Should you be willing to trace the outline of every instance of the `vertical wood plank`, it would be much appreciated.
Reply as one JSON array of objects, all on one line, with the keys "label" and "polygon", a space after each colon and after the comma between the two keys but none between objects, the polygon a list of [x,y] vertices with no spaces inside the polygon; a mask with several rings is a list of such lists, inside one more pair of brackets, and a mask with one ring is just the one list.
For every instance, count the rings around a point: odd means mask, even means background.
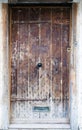
[{"label": "vertical wood plank", "polygon": [[[12,11],[12,33],[11,37],[12,45],[12,52],[11,60],[12,64],[11,69],[12,73],[11,74],[12,80],[11,78],[12,84],[11,83],[12,93],[11,92],[12,99],[11,107],[12,115],[12,119],[20,119],[18,120],[24,119],[28,120],[33,119],[48,119],[50,116],[50,119],[64,118],[68,118],[68,114],[69,92],[69,55],[67,51],[67,48],[69,48],[69,43],[70,21],[70,9],[61,7],[56,8],[48,7],[49,8],[41,7],[35,7],[23,8],[19,7],[21,8],[13,8]],[[34,106],[44,107],[45,106],[50,108],[50,112],[44,112],[44,110],[40,111],[35,111],[33,110]],[[39,63],[43,64],[41,65],[43,66],[39,66]]]}]

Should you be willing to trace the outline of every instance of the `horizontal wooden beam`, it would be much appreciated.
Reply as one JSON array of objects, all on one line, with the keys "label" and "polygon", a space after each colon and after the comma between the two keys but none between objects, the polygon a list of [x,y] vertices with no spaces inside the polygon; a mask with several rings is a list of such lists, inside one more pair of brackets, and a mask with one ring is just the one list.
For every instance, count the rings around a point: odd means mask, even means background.
[{"label": "horizontal wooden beam", "polygon": [[72,0],[9,0],[9,3],[12,4],[21,4],[28,3],[26,4],[30,3],[34,3],[38,4],[43,3],[72,3],[74,1]]},{"label": "horizontal wooden beam", "polygon": [[20,4],[25,3],[79,3],[81,1],[79,0],[0,0],[0,3],[12,3],[10,4],[14,3],[12,4],[18,3],[22,3]]}]

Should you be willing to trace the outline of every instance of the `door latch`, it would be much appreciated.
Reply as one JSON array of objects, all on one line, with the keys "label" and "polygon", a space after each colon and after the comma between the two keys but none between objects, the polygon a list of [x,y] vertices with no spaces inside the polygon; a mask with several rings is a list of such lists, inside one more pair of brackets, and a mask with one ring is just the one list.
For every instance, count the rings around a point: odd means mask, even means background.
[{"label": "door latch", "polygon": [[71,51],[71,47],[67,47],[67,52],[70,52]]}]

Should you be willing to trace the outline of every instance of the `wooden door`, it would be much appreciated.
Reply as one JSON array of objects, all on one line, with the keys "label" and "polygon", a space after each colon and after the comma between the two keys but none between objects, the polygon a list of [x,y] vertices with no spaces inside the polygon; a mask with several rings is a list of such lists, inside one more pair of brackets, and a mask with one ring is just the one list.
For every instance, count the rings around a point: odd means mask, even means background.
[{"label": "wooden door", "polygon": [[24,121],[29,122],[30,120],[34,122],[38,121],[39,122],[54,121],[58,119],[62,121],[64,120],[65,121],[69,119],[69,50],[69,43],[70,21],[70,8],[68,7],[40,7],[36,6],[38,7],[13,7],[11,13],[11,35],[10,33],[11,45],[10,49],[11,53],[11,117],[12,121]]}]

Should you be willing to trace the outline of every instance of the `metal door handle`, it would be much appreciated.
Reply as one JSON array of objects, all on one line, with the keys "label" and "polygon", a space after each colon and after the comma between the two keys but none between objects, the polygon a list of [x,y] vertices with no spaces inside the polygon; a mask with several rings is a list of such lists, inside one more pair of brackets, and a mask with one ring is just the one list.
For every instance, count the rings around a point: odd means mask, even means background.
[{"label": "metal door handle", "polygon": [[42,67],[42,63],[38,63],[37,65],[37,69],[38,68]]}]

